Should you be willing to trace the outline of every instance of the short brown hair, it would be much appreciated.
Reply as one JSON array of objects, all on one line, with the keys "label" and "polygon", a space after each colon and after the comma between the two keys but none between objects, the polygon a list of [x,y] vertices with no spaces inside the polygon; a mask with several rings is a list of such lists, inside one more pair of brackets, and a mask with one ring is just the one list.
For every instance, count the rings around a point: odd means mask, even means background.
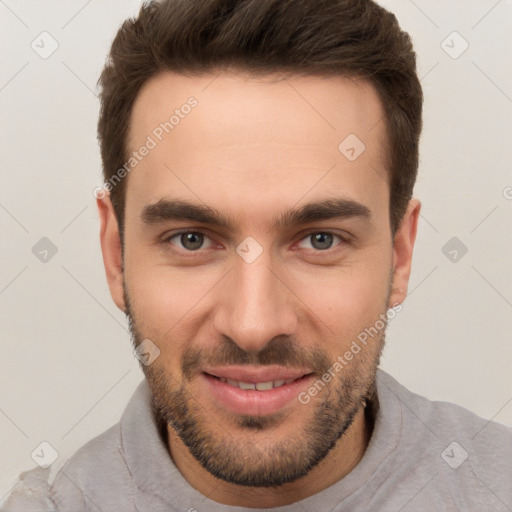
[{"label": "short brown hair", "polygon": [[[224,68],[233,68],[260,74],[288,73],[306,75],[363,77],[374,85],[383,104],[388,141],[385,167],[390,183],[390,222],[393,235],[399,225],[411,197],[417,173],[419,136],[421,131],[423,94],[416,72],[416,58],[409,35],[401,29],[395,16],[371,0],[162,0],[143,3],[137,18],[124,21],[113,42],[108,59],[99,79],[101,107],[98,125],[98,132],[105,182],[109,181],[128,159],[126,143],[133,103],[143,84],[157,74],[166,70],[185,74],[206,72]],[[125,180],[121,180],[110,192],[122,238],[124,224]]]}]

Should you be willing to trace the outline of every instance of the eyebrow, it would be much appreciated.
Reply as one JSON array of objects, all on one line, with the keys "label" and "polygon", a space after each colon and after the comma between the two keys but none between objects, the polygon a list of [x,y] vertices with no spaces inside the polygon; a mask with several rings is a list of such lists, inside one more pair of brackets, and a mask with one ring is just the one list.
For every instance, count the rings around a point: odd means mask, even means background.
[{"label": "eyebrow", "polygon": [[[308,203],[297,209],[289,208],[272,220],[270,229],[283,228],[319,221],[335,219],[360,218],[364,220],[370,220],[371,214],[367,206],[354,200],[342,198],[330,198],[319,201]],[[232,216],[226,216],[213,208],[203,205],[181,200],[170,200],[164,198],[155,203],[149,204],[144,207],[141,214],[141,218],[144,223],[152,225],[174,220],[184,220],[197,222],[220,228],[225,228],[231,231],[237,231],[237,225]]]}]

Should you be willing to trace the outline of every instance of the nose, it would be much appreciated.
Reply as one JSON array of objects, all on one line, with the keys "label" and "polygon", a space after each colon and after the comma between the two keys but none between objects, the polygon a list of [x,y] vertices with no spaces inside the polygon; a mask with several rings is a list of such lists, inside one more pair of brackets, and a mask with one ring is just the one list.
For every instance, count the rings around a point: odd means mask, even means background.
[{"label": "nose", "polygon": [[294,334],[298,324],[297,313],[294,306],[293,293],[288,286],[284,273],[273,269],[271,258],[268,251],[264,251],[254,262],[248,263],[236,254],[234,258],[234,267],[223,282],[214,316],[214,327],[217,333],[227,336],[233,340],[239,347],[248,352],[257,352],[261,350],[276,336]]}]

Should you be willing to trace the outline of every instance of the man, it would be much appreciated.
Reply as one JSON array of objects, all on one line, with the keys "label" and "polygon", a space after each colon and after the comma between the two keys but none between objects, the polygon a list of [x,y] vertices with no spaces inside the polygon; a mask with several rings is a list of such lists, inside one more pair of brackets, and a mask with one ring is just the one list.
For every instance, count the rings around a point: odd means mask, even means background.
[{"label": "man", "polygon": [[398,26],[395,17],[369,0],[168,0],[143,6],[137,19],[127,21],[118,32],[101,78],[101,111],[98,129],[105,175],[104,189],[97,191],[104,265],[113,300],[128,316],[133,339],[145,376],[118,424],[80,449],[50,483],[43,469],[27,473],[5,510],[112,511],[219,511],[269,509],[280,511],[391,511],[512,510],[512,434],[509,428],[484,420],[455,405],[433,402],[414,394],[378,368],[388,320],[398,312],[406,295],[420,206],[412,194],[417,171],[422,99],[410,38]]}]

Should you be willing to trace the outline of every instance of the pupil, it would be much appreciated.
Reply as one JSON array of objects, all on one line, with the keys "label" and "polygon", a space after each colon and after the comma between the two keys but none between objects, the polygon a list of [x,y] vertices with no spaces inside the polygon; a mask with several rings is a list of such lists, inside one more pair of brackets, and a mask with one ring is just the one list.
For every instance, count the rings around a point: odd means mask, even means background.
[{"label": "pupil", "polygon": [[181,235],[181,242],[185,248],[191,250],[195,250],[201,247],[203,240],[203,235],[199,233],[185,233]]},{"label": "pupil", "polygon": [[328,249],[332,244],[332,235],[327,233],[317,233],[313,235],[313,246],[318,249]]}]

